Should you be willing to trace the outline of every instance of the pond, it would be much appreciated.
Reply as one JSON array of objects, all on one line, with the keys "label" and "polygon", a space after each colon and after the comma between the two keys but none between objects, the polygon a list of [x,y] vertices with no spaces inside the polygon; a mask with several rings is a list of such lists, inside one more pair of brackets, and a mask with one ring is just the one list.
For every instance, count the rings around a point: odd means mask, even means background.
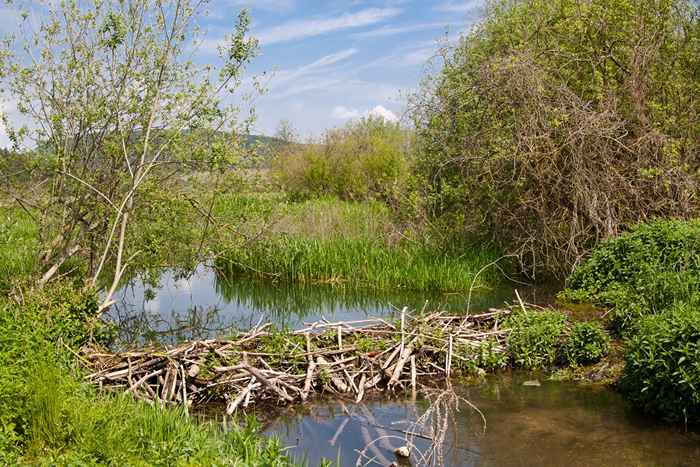
[{"label": "pond", "polygon": [[[436,465],[459,466],[697,466],[700,462],[700,434],[656,423],[628,412],[619,394],[606,388],[533,379],[533,374],[506,374],[489,377],[481,383],[455,385],[454,391],[479,409],[485,418],[462,401],[457,409],[453,404],[441,409],[451,417],[433,422],[445,423],[443,457]],[[291,408],[268,426],[266,433],[279,437],[292,456],[316,466],[322,459],[339,460],[341,465],[366,465],[389,465],[395,461],[402,465],[393,451],[405,444],[406,433],[432,434],[429,430],[419,430],[412,425],[426,410],[431,403],[424,398],[368,401],[359,405],[335,401],[317,402],[307,406]],[[426,453],[430,443],[424,438],[415,437],[416,449]],[[415,451],[407,465],[419,465],[420,455]]]},{"label": "pond", "polygon": [[[443,458],[435,465],[523,466],[528,465],[588,465],[683,466],[700,465],[700,435],[633,415],[616,392],[606,388],[540,380],[531,381],[535,376],[516,373],[489,377],[480,383],[454,384],[450,402],[434,405],[425,398],[369,399],[358,405],[336,400],[321,400],[302,406],[290,407],[270,421],[265,432],[280,438],[293,457],[315,466],[323,459],[341,460],[341,465],[356,465],[360,451],[364,453],[358,465],[388,465],[396,460],[394,450],[404,444],[406,433],[418,433],[411,459],[401,461],[398,465],[419,465],[419,452],[426,452],[430,445],[426,438],[434,435],[422,428],[411,425],[431,407],[443,418],[430,420],[444,428]],[[117,325],[118,334],[115,347],[122,348],[154,341],[170,344],[186,339],[211,338],[269,321],[279,327],[296,328],[318,320],[354,320],[380,316],[396,316],[404,305],[412,310],[439,309],[454,313],[475,312],[515,301],[513,286],[458,294],[434,294],[361,290],[334,286],[275,283],[224,277],[208,265],[200,265],[193,271],[164,270],[148,281],[146,274],[131,281],[118,292],[115,305],[106,317]],[[517,287],[524,302],[542,304],[552,303],[556,287]],[[471,408],[466,401],[475,405],[482,414]],[[454,404],[455,398],[462,401],[457,408]]]},{"label": "pond", "polygon": [[[403,306],[407,306],[409,310],[439,309],[455,313],[464,313],[469,301],[469,308],[474,311],[501,306],[507,301],[515,300],[513,287],[473,291],[471,298],[468,293],[454,293],[446,294],[405,291],[381,292],[370,290],[359,290],[342,286],[277,283],[239,278],[228,278],[221,275],[212,267],[202,264],[193,271],[164,270],[148,281],[146,274],[135,278],[120,289],[115,296],[116,304],[106,313],[106,318],[118,325],[117,348],[153,341],[171,344],[186,339],[208,338],[224,335],[234,329],[247,330],[261,321],[269,321],[280,328],[300,328],[306,323],[326,319],[333,321],[364,319],[368,317],[389,317],[398,314]],[[547,303],[553,299],[553,288],[524,286],[519,288],[522,299],[532,303]]]}]

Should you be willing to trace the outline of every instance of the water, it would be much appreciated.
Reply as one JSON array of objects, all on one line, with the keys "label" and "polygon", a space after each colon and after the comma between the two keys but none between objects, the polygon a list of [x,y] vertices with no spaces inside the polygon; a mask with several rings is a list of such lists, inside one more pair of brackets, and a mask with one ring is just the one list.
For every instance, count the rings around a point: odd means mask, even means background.
[{"label": "water", "polygon": [[[453,415],[447,426],[444,457],[437,465],[496,466],[627,466],[700,466],[700,435],[634,416],[627,411],[619,395],[609,389],[543,381],[540,387],[522,385],[533,375],[492,376],[480,385],[461,385],[456,393],[478,406],[486,418],[486,431],[479,414],[462,402],[459,412],[453,405],[442,407],[444,413]],[[323,318],[334,321],[396,315],[403,306],[420,311],[428,300],[427,309],[463,313],[467,307],[468,294],[438,294],[360,291],[339,287],[261,282],[223,277],[205,264],[190,273],[168,270],[134,279],[116,294],[117,303],[106,317],[117,324],[118,336],[115,347],[122,348],[154,341],[172,344],[185,339],[207,338],[225,335],[235,329],[247,329],[261,321],[270,321],[279,327],[296,328]],[[322,459],[341,460],[341,465],[355,465],[360,451],[369,443],[378,439],[365,454],[379,462],[369,463],[365,457],[359,465],[388,465],[395,460],[394,449],[404,444],[405,432],[417,430],[410,424],[424,413],[430,403],[424,399],[392,399],[380,398],[357,405],[346,402],[327,400],[290,408],[272,420],[265,433],[279,437],[297,459],[316,466]],[[512,286],[500,289],[475,291],[469,309],[474,312],[515,300]],[[554,288],[519,288],[521,297],[528,303],[551,304]],[[427,440],[416,438],[416,446],[423,451],[429,446]],[[415,451],[412,459],[399,465],[418,465]],[[590,315],[590,310],[583,309],[582,319]]]},{"label": "water", "polygon": [[[541,386],[524,386],[523,382],[533,375],[495,375],[478,385],[462,385],[456,392],[476,405],[486,418],[485,432],[481,416],[462,402],[458,413],[452,406],[444,446],[444,458],[436,465],[465,466],[700,466],[700,434],[656,423],[630,413],[619,395],[607,388],[591,387],[568,383],[541,381]],[[383,399],[357,405],[335,401],[318,402],[307,406],[291,408],[267,427],[266,434],[278,436],[294,458],[316,465],[323,459],[341,460],[341,465],[355,465],[360,452],[371,442],[378,439],[367,451],[360,465],[387,465],[397,460],[393,450],[405,444],[405,431],[415,431],[410,424],[424,413],[428,404],[427,400]],[[416,438],[416,446],[423,451],[428,447],[428,441]],[[411,465],[419,465],[415,453]],[[376,462],[368,462],[368,457],[374,458]]]},{"label": "water", "polygon": [[[370,317],[390,317],[398,314],[403,306],[408,306],[409,310],[421,310],[427,303],[427,310],[439,309],[462,314],[467,306],[468,294],[432,294],[409,292],[381,292],[333,286],[262,282],[247,279],[222,277],[216,270],[202,264],[192,272],[186,273],[171,269],[163,271],[149,281],[145,275],[138,277],[120,289],[115,296],[116,303],[107,314],[106,318],[118,324],[118,346],[122,347],[156,341],[171,344],[186,339],[208,338],[224,335],[235,329],[246,330],[262,321],[270,321],[278,327],[297,329],[306,323],[326,319],[333,321],[364,319]],[[470,309],[475,311],[501,305],[514,299],[512,286],[492,290],[475,290],[471,296]],[[526,287],[519,290],[524,299],[534,303],[542,303],[552,299],[551,289]]]}]

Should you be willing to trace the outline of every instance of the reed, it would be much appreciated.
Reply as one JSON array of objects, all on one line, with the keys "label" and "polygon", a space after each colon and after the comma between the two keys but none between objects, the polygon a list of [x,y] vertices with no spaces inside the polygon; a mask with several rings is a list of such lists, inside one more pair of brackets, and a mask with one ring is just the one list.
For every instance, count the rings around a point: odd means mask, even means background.
[{"label": "reed", "polygon": [[15,283],[27,277],[35,270],[36,266],[38,243],[38,230],[37,225],[29,215],[17,208],[0,208],[0,292],[5,292]]},{"label": "reed", "polygon": [[217,262],[217,266],[230,275],[245,274],[263,278],[310,283],[323,283],[340,284],[379,289],[403,289],[427,291],[460,291],[491,286],[502,280],[502,275],[496,267],[487,270],[477,276],[479,270],[498,259],[499,255],[497,249],[486,247],[473,247],[457,252],[444,252],[434,247],[406,242],[390,245],[382,241],[368,238],[347,239],[338,237],[324,240],[307,239],[279,236],[263,239],[243,248],[239,247],[228,248]]}]

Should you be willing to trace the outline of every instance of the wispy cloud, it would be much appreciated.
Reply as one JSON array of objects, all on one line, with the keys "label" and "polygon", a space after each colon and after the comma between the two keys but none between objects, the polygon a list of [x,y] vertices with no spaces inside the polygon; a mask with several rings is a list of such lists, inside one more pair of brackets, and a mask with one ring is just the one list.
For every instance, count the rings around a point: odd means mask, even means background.
[{"label": "wispy cloud", "polygon": [[449,24],[442,22],[434,22],[430,23],[418,24],[393,27],[384,27],[368,31],[353,34],[353,37],[361,39],[368,38],[382,37],[402,34],[421,31],[430,30],[441,28],[447,28]]},{"label": "wispy cloud", "polygon": [[357,53],[359,49],[349,48],[330,54],[324,56],[310,63],[291,69],[285,70],[281,70],[275,73],[272,84],[276,87],[293,80],[298,80],[321,72],[326,73],[330,72],[329,67],[348,59]]},{"label": "wispy cloud", "polygon": [[392,111],[381,105],[378,105],[369,110],[363,112],[357,109],[346,107],[341,105],[334,107],[331,113],[332,117],[339,120],[349,120],[367,116],[382,118],[387,121],[395,122],[399,120],[398,116]]},{"label": "wispy cloud", "polygon": [[399,15],[402,11],[397,8],[372,8],[349,14],[345,14],[335,17],[316,18],[292,21],[265,29],[254,35],[264,44],[270,44],[291,41],[326,34],[332,32],[371,25]]},{"label": "wispy cloud", "polygon": [[441,4],[435,7],[436,12],[437,11],[449,13],[465,13],[480,12],[483,8],[483,1],[477,0],[469,0],[467,1],[457,2],[449,1]]},{"label": "wispy cloud", "polygon": [[231,5],[242,7],[255,8],[270,11],[288,11],[292,9],[296,6],[296,0],[233,0]]}]

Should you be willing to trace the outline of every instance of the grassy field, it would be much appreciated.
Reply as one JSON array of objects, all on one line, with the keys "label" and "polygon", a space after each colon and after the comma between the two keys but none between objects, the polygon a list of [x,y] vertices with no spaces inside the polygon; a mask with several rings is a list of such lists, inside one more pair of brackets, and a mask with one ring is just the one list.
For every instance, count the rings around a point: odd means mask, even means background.
[{"label": "grassy field", "polygon": [[377,289],[404,289],[428,291],[459,291],[496,285],[503,279],[497,267],[486,268],[477,278],[477,272],[500,257],[498,250],[489,246],[467,245],[462,248],[453,247],[443,248],[433,244],[410,227],[404,227],[394,222],[387,206],[373,202],[351,202],[328,198],[291,203],[273,195],[259,196],[222,196],[215,211],[219,218],[236,225],[242,236],[213,246],[218,250],[217,265],[231,275],[240,274],[275,280],[338,284]]}]

